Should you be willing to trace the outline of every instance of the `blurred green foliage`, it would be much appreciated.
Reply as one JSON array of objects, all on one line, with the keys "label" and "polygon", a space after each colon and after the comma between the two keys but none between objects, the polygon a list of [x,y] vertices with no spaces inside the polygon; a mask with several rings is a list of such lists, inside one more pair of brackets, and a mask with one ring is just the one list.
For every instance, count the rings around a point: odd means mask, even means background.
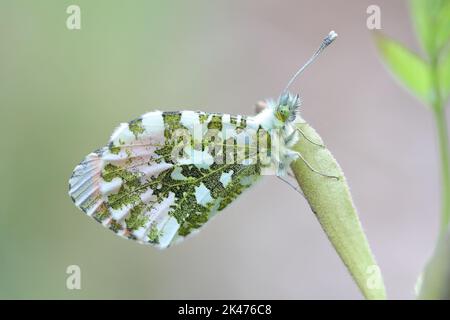
[{"label": "blurred green foliage", "polygon": [[[67,30],[66,25],[66,9],[73,1],[45,1],[3,0],[0,5],[0,38],[2,42],[0,52],[0,101],[2,148],[0,166],[0,199],[0,298],[156,298],[169,297],[160,284],[166,278],[160,275],[159,269],[177,250],[156,261],[159,252],[148,255],[148,248],[137,246],[99,231],[98,226],[86,222],[86,217],[76,211],[67,194],[68,180],[74,167],[84,155],[106,143],[114,125],[149,111],[148,101],[165,106],[162,95],[149,99],[150,94],[169,88],[165,74],[174,74],[176,65],[170,64],[174,41],[181,41],[182,35],[176,29],[173,18],[183,25],[183,16],[189,9],[179,2],[175,10],[167,1],[135,1],[132,6],[123,1],[75,1],[81,8],[81,30]],[[81,265],[83,291],[70,291],[66,289],[66,267],[72,264]],[[109,248],[101,253],[99,247]],[[94,250],[93,241],[99,245]],[[118,271],[124,276],[116,277]],[[188,85],[181,90],[190,90]]]},{"label": "blurred green foliage", "polygon": [[386,36],[376,34],[376,41],[380,54],[388,68],[401,83],[414,95],[424,102],[433,113],[437,130],[437,135],[441,161],[442,203],[441,223],[439,235],[433,256],[427,265],[419,281],[418,297],[422,299],[450,299],[450,249],[449,244],[450,234],[449,230],[450,214],[450,158],[448,136],[448,128],[446,120],[445,109],[450,92],[450,0],[411,0],[411,12],[419,40],[425,52],[424,58],[412,52],[398,42]]}]

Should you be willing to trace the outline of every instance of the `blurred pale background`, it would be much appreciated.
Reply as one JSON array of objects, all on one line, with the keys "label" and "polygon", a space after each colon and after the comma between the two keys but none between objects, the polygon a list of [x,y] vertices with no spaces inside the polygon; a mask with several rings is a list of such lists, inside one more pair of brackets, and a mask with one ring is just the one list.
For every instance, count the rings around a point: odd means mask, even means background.
[{"label": "blurred pale background", "polygon": [[[266,177],[194,238],[166,251],[159,251],[116,237],[76,209],[67,195],[67,181],[73,168],[85,154],[105,144],[115,126],[156,108],[167,110],[194,109],[252,115],[255,100],[277,95],[298,66],[306,60],[329,30],[335,29],[341,37],[293,87],[302,94],[304,101],[303,115],[320,133],[346,173],[364,227],[383,273],[390,298],[413,298],[414,283],[433,247],[438,222],[439,200],[436,148],[430,114],[391,79],[378,60],[366,22],[368,5],[377,4],[381,7],[383,31],[417,50],[406,1],[363,1],[359,0],[293,1],[12,1],[1,0],[0,9],[0,110],[2,146],[0,165],[0,298],[307,298],[362,298],[303,198],[274,177]],[[82,291],[66,290],[66,266],[78,264],[82,272]],[[81,8],[81,31],[71,31],[66,28],[66,7],[77,3]]]}]

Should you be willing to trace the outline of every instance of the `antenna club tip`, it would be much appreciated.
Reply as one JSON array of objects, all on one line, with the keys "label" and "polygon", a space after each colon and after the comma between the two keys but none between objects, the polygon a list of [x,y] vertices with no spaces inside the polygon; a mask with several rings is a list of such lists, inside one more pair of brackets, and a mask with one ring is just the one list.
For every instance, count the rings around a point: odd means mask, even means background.
[{"label": "antenna club tip", "polygon": [[337,33],[333,30],[329,32],[329,33],[322,41],[321,45],[320,46],[310,59],[300,68],[290,80],[286,86],[283,92],[284,93],[286,93],[288,89],[293,82],[306,68],[308,66],[318,57],[323,50],[327,47],[338,37]]},{"label": "antenna club tip", "polygon": [[337,38],[338,34],[333,30],[329,32],[328,37],[331,41],[332,41]]}]

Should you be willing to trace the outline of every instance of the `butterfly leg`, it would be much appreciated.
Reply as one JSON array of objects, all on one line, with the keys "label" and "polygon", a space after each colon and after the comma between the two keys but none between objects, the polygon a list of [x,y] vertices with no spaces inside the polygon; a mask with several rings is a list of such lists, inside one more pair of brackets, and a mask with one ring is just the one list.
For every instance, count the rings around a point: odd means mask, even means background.
[{"label": "butterfly leg", "polygon": [[[297,192],[304,198],[306,199],[306,198],[304,194],[299,186],[296,186],[296,184],[290,181],[282,176],[278,176],[279,179],[288,185]],[[292,174],[293,173],[288,173],[289,176],[293,177]]]},{"label": "butterfly leg", "polygon": [[303,156],[299,153],[298,154],[298,158],[302,160],[308,168],[310,170],[315,173],[320,175],[324,177],[331,178],[338,180],[339,180],[339,178],[338,176],[330,175],[323,173],[313,168]]},{"label": "butterfly leg", "polygon": [[297,127],[296,129],[306,140],[312,144],[320,147],[325,148],[325,145],[315,142],[308,138],[308,137],[301,129]]}]

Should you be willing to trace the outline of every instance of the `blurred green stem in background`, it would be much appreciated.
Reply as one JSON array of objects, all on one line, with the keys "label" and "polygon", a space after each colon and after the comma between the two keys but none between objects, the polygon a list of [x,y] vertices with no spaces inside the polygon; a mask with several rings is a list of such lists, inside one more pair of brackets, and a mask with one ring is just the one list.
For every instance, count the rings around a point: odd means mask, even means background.
[{"label": "blurred green stem in background", "polygon": [[442,207],[440,231],[437,243],[432,257],[428,263],[419,281],[418,290],[418,298],[423,299],[450,299],[450,231],[449,227],[450,213],[450,165],[448,131],[445,113],[445,108],[440,91],[440,86],[438,74],[439,67],[436,59],[431,64],[436,99],[433,106],[433,112],[437,130],[441,163],[441,171],[442,189],[441,193],[442,199]]},{"label": "blurred green stem in background", "polygon": [[446,235],[448,229],[450,214],[450,171],[449,164],[450,160],[449,156],[448,139],[448,133],[446,120],[445,113],[445,109],[441,108],[440,110],[435,110],[434,115],[437,128],[441,161],[441,168],[442,190],[442,214],[441,218],[440,239]]},{"label": "blurred green stem in background", "polygon": [[433,88],[434,90],[435,101],[433,107],[433,112],[437,130],[437,134],[439,145],[441,168],[442,190],[441,192],[442,196],[442,206],[441,221],[439,239],[445,238],[447,232],[450,218],[450,161],[449,152],[448,131],[445,112],[445,106],[442,100],[442,95],[440,91],[440,88],[438,72],[439,68],[437,59],[433,59],[431,66],[432,77],[434,84]]},{"label": "blurred green stem in background", "polygon": [[418,280],[417,293],[419,299],[450,299],[450,233],[449,229],[450,213],[450,159],[448,133],[445,110],[445,105],[450,93],[450,0],[411,0],[411,12],[417,35],[426,54],[426,60],[417,55],[393,39],[377,33],[375,38],[379,52],[388,68],[393,74],[411,93],[422,101],[433,113],[437,131],[438,147],[440,155],[441,191],[441,219],[438,238],[433,255]]}]

